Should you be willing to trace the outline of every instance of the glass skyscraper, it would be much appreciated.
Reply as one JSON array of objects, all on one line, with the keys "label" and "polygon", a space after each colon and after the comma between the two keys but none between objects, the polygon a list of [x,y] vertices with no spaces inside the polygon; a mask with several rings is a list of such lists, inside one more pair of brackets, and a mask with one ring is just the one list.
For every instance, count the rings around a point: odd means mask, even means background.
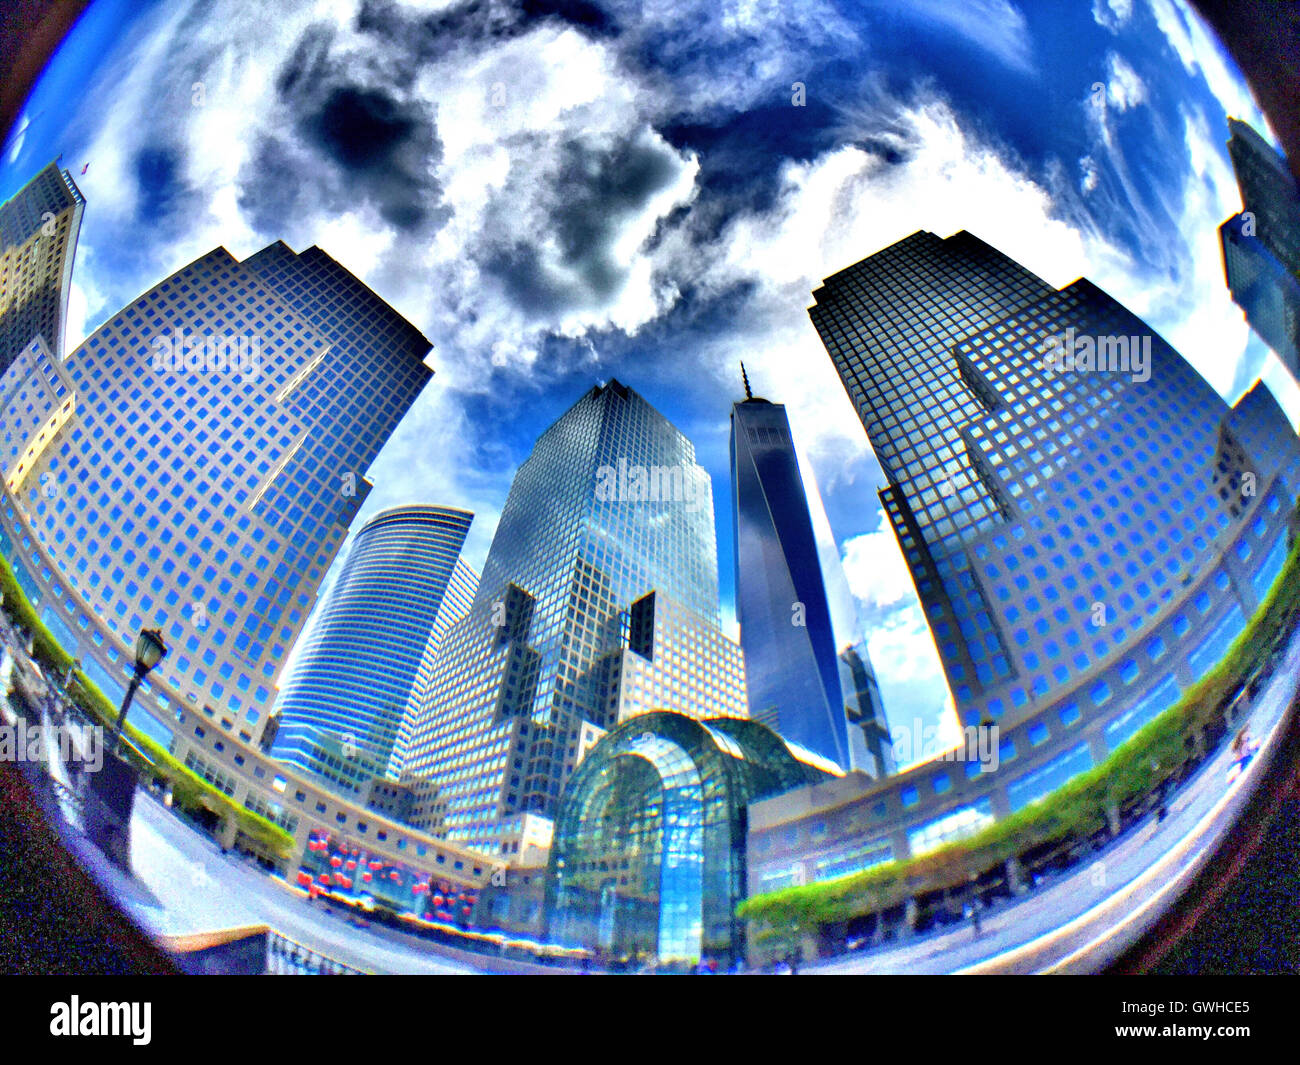
[{"label": "glass skyscraper", "polygon": [[783,737],[847,769],[850,765],[850,745],[834,635],[807,499],[784,406],[750,395],[746,377],[747,399],[732,406],[730,436],[736,600],[741,645],[745,656],[748,703],[751,716],[777,731]]},{"label": "glass skyscraper", "polygon": [[[28,484],[49,491],[39,472],[32,480],[37,458],[61,433],[75,413],[77,399],[62,365],[66,310],[75,250],[85,203],[69,174],[52,162],[0,208],[0,408],[3,412],[3,448],[0,452],[6,489],[12,494]],[[30,595],[40,598],[39,590],[24,571],[18,575]],[[0,530],[0,548],[7,557],[13,554],[11,540]]]},{"label": "glass skyscraper", "polygon": [[85,203],[70,174],[55,162],[47,166],[9,200],[0,205],[0,375],[39,337],[56,361],[63,359],[65,342],[64,325],[75,250]]},{"label": "glass skyscraper", "polygon": [[1243,209],[1255,215],[1257,238],[1294,274],[1300,274],[1300,190],[1283,157],[1250,124],[1229,117],[1230,138],[1227,144],[1243,201]]},{"label": "glass skyscraper", "polygon": [[457,560],[443,595],[434,625],[418,668],[408,708],[399,725],[397,742],[390,759],[388,775],[392,778],[399,777],[406,762],[411,738],[411,730],[420,708],[428,696],[438,654],[451,627],[468,614],[478,587],[479,574],[462,557]]},{"label": "glass skyscraper", "polygon": [[300,653],[300,657],[277,702],[279,725],[271,756],[351,791],[361,792],[371,780],[387,773],[403,718],[411,708],[419,673],[473,517],[472,513],[447,507],[405,506],[383,512],[363,525]]},{"label": "glass skyscraper", "polygon": [[1059,749],[1011,798],[1015,809],[1091,765],[1178,699],[1223,652],[1253,613],[1282,566],[1300,474],[1300,445],[1270,393],[1260,385],[1231,410],[1196,372],[1148,326],[1083,278],[1058,291],[965,231],[946,239],[921,231],[827,279],[810,311],[890,484],[880,493],[930,623],[962,724],[996,721],[1003,729],[1002,763]]},{"label": "glass skyscraper", "polygon": [[841,685],[844,693],[850,728],[849,738],[852,768],[865,772],[878,780],[897,772],[889,726],[877,680],[865,640],[844,648],[839,657]]},{"label": "glass skyscraper", "polygon": [[[354,276],[316,247],[299,256],[280,242],[241,262],[219,247],[176,272],[103,324],[64,361],[56,356],[48,386],[62,388],[59,432],[52,433],[28,411],[32,397],[10,391],[1,417],[11,455],[29,455],[19,476],[10,475],[3,507],[4,546],[57,637],[113,701],[119,700],[132,670],[134,640],[143,626],[162,628],[170,650],[140,693],[140,702],[162,722],[192,713],[252,744],[262,731],[284,657],[304,625],[321,582],[370,487],[363,474],[430,376],[427,340]],[[167,728],[151,728],[165,742]]]},{"label": "glass skyscraper", "polygon": [[1256,130],[1241,121],[1228,118],[1231,134],[1228,145],[1242,197],[1243,211],[1224,222],[1220,228],[1225,274],[1234,301],[1242,308],[1250,325],[1300,380],[1300,189],[1283,159]]},{"label": "glass skyscraper", "polygon": [[655,709],[673,709],[693,717],[746,716],[741,649],[720,630],[716,547],[710,479],[696,462],[693,444],[633,390],[613,380],[593,388],[543,433],[514,477],[470,612],[446,633],[428,692],[413,723],[405,771],[436,779],[448,804],[448,837],[488,851],[497,847],[503,821],[524,811],[552,817],[562,788],[580,757],[579,742],[585,730],[606,731],[629,716]]}]

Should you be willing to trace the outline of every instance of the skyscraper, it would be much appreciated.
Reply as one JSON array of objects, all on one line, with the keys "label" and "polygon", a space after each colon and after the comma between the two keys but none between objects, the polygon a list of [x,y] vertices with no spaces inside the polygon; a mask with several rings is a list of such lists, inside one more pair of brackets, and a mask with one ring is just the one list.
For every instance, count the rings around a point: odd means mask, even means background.
[{"label": "skyscraper", "polygon": [[1235,302],[1242,308],[1249,323],[1296,377],[1300,379],[1300,189],[1283,159],[1255,129],[1237,119],[1228,118],[1231,134],[1228,145],[1242,197],[1243,209],[1219,227],[1226,279]]},{"label": "skyscraper", "polygon": [[1225,221],[1219,229],[1225,274],[1234,301],[1241,307],[1250,326],[1275,353],[1293,374],[1300,378],[1300,278],[1286,269],[1253,234],[1255,224],[1239,214]]},{"label": "skyscraper", "polygon": [[1253,214],[1257,223],[1257,237],[1293,274],[1300,273],[1300,189],[1282,157],[1252,126],[1237,119],[1228,118],[1230,138],[1227,144],[1243,201],[1243,208]]},{"label": "skyscraper", "polygon": [[[0,453],[6,487],[12,493],[29,481],[37,456],[57,438],[75,411],[76,399],[62,366],[67,304],[74,254],[85,204],[70,175],[51,163],[9,200],[0,205],[0,410],[5,411],[3,449]],[[12,545],[0,530],[0,550],[11,556]],[[39,599],[39,590],[33,586],[28,591]],[[25,573],[19,578],[30,585]]]},{"label": "skyscraper", "polygon": [[407,506],[385,511],[363,525],[301,651],[299,659],[278,700],[279,727],[271,753],[280,760],[356,792],[388,771],[402,720],[412,707],[419,672],[473,516],[467,511],[432,506]]},{"label": "skyscraper", "polygon": [[39,336],[56,362],[64,356],[66,310],[74,257],[85,202],[68,172],[61,169],[55,161],[44,168],[11,199],[0,205],[0,374],[6,372],[17,357]]},{"label": "skyscraper", "polygon": [[834,634],[808,504],[784,407],[752,395],[745,377],[747,399],[732,406],[730,446],[733,502],[736,608],[745,660],[749,713],[791,741],[849,769],[850,747]]},{"label": "skyscraper", "polygon": [[437,657],[428,694],[413,724],[405,770],[436,779],[448,804],[449,838],[483,849],[496,848],[502,820],[525,811],[552,817],[561,789],[576,764],[583,726],[606,730],[636,713],[669,708],[696,718],[745,716],[743,655],[720,630],[716,546],[710,480],[695,462],[694,445],[636,392],[613,380],[593,388],[542,434],[515,476],[469,614],[450,628]]},{"label": "skyscraper", "polygon": [[878,780],[897,772],[889,726],[877,680],[865,640],[844,648],[839,657],[840,675],[850,727],[851,768],[865,772]]},{"label": "skyscraper", "polygon": [[120,311],[56,367],[66,415],[58,433],[43,432],[26,417],[21,391],[0,414],[16,454],[31,456],[6,496],[0,518],[19,577],[40,601],[44,621],[111,699],[118,700],[132,669],[132,646],[141,627],[161,627],[171,650],[140,693],[140,702],[162,721],[201,712],[218,727],[254,743],[265,721],[280,668],[310,611],[318,588],[370,486],[363,474],[429,377],[427,340],[355,277],[315,247],[299,256],[279,242],[240,263],[220,247],[178,271]]},{"label": "skyscraper", "polygon": [[1061,751],[1010,796],[1016,809],[1100,759],[1180,697],[1224,652],[1282,569],[1300,470],[1300,445],[1266,389],[1230,409],[1194,370],[1150,328],[1084,278],[1058,291],[965,231],[945,240],[920,231],[827,279],[810,311],[890,483],[880,494],[928,617],[962,724],[997,721],[1004,734],[1003,765],[1025,754]]},{"label": "skyscraper", "polygon": [[399,725],[397,742],[389,762],[388,775],[392,778],[399,777],[407,760],[413,723],[428,694],[438,654],[450,628],[468,613],[478,587],[479,575],[462,557],[457,559],[444,593],[422,658],[418,667],[409,705]]}]

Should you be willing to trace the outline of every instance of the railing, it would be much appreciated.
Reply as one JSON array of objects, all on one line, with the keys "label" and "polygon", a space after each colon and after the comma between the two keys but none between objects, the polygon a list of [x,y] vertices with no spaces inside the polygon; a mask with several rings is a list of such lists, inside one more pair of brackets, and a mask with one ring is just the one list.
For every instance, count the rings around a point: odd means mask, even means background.
[{"label": "railing", "polygon": [[194,933],[156,936],[156,943],[171,956],[183,972],[194,975],[368,975],[363,971],[303,945],[264,924]]},{"label": "railing", "polygon": [[272,931],[268,933],[266,967],[266,973],[276,975],[367,975],[361,970],[345,964],[302,945],[278,932]]}]

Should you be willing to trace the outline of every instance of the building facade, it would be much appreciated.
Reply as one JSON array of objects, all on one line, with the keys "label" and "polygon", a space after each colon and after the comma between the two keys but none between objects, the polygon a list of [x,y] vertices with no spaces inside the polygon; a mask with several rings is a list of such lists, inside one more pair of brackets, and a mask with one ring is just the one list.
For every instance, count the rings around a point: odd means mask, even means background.
[{"label": "building facade", "polygon": [[413,722],[405,769],[437,780],[448,803],[449,838],[496,853],[508,821],[519,812],[552,817],[563,786],[577,763],[584,727],[607,730],[628,716],[666,707],[697,717],[746,716],[741,650],[720,629],[716,546],[710,478],[696,463],[693,444],[635,392],[615,380],[593,388],[543,434],[515,476],[469,613],[451,628],[442,643],[427,696]]},{"label": "building facade", "polygon": [[1296,377],[1300,377],[1300,276],[1288,269],[1256,236],[1256,223],[1240,212],[1224,222],[1219,230],[1226,279],[1234,301],[1242,310],[1251,327]]},{"label": "building facade", "polygon": [[784,406],[750,395],[746,378],[747,399],[732,406],[730,439],[735,569],[736,609],[745,661],[749,713],[788,739],[848,769],[850,764],[850,743],[833,629],[808,503]]},{"label": "building facade", "polygon": [[397,740],[388,768],[388,775],[392,780],[401,777],[408,756],[412,727],[428,694],[438,653],[451,627],[468,613],[477,590],[479,575],[463,558],[458,558],[447,583],[435,621],[418,668],[409,705],[399,724]]},{"label": "building facade", "polygon": [[[420,672],[447,591],[473,518],[472,513],[447,507],[407,506],[385,511],[363,525],[329,594],[323,602],[291,676],[277,699],[278,729],[271,751],[273,757],[330,781],[340,788],[360,793],[373,778],[387,773],[403,718],[412,710]],[[342,758],[334,757],[332,741],[342,741]]]},{"label": "building facade", "polygon": [[1274,350],[1293,375],[1300,379],[1300,189],[1282,157],[1250,125],[1229,117],[1230,136],[1228,147],[1241,193],[1244,209],[1219,227],[1225,274],[1234,301],[1242,308],[1251,327]]},{"label": "building facade", "polygon": [[430,376],[427,340],[346,270],[315,247],[300,255],[277,243],[242,262],[218,248],[158,284],[104,324],[56,367],[58,385],[73,404],[57,434],[41,434],[12,401],[0,414],[13,450],[31,457],[0,508],[1,546],[48,627],[112,701],[120,700],[133,667],[132,646],[141,627],[159,627],[171,649],[137,697],[149,714],[135,719],[165,744],[188,715],[200,716],[246,743],[255,743],[267,717],[282,664],[313,606],[317,590],[370,486],[363,473]]},{"label": "building facade", "polygon": [[398,780],[391,780],[385,777],[372,777],[361,793],[361,800],[367,808],[380,813],[399,823],[408,825],[440,839],[445,833],[444,823],[446,808],[435,783],[424,778],[408,777]]},{"label": "building facade", "polygon": [[[1258,607],[1286,563],[1300,478],[1300,443],[1272,394],[1260,383],[1230,409],[1173,349],[1110,297],[1083,279],[1057,291],[966,232],[944,239],[920,232],[828,279],[810,313],[857,409],[889,483],[880,493],[927,615],[962,726],[998,726],[997,770],[981,760],[927,763],[878,784],[856,774],[825,786],[850,825],[819,867],[780,849],[780,824],[794,813],[773,813],[761,890],[918,854],[974,831],[1039,799],[1105,758],[1192,687],[1221,657]],[[772,804],[794,810],[802,800],[792,795]]]}]

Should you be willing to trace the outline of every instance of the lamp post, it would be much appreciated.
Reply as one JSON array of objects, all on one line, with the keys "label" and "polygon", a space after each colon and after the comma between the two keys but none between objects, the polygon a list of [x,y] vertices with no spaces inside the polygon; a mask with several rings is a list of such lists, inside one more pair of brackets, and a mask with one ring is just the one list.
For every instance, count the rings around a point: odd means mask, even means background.
[{"label": "lamp post", "polygon": [[114,753],[121,750],[122,732],[130,704],[139,685],[148,674],[168,652],[160,630],[143,629],[138,636],[135,649],[135,670],[122,702],[114,727]]},{"label": "lamp post", "polygon": [[159,631],[145,629],[138,636],[135,651],[135,669],[114,724],[112,749],[107,750],[98,771],[90,774],[83,812],[83,825],[87,838],[111,860],[125,870],[130,871],[130,827],[137,781],[136,766],[120,755],[122,731],[131,701],[139,685],[168,651]]}]

